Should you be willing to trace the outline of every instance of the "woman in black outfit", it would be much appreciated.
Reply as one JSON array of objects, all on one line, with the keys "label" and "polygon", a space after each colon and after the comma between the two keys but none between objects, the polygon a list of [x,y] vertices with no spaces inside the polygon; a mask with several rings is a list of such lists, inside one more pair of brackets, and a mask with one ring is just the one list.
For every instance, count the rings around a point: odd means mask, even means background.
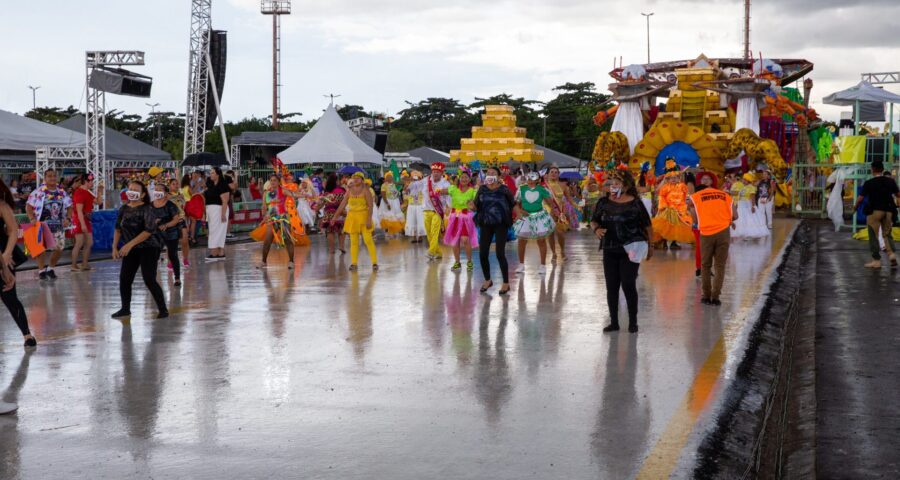
[{"label": "woman in black outfit", "polygon": [[152,210],[157,221],[159,238],[165,246],[170,265],[175,277],[174,286],[181,286],[180,276],[181,272],[181,264],[179,260],[178,251],[181,235],[181,225],[183,221],[179,208],[173,202],[169,200],[166,187],[161,182],[155,185],[156,192],[151,192]]},{"label": "woman in black outfit", "polygon": [[[606,332],[619,331],[618,315],[620,286],[625,295],[629,317],[629,332],[633,333],[637,332],[638,295],[636,285],[640,263],[632,262],[624,246],[638,242],[648,242],[652,235],[651,219],[638,195],[634,180],[628,171],[618,170],[612,174],[608,196],[598,201],[591,222],[591,227],[601,242],[600,248],[603,252],[603,262],[607,293],[607,301],[610,314],[610,324],[602,330]],[[651,259],[653,252],[652,248],[647,248],[646,259]]]},{"label": "woman in black outfit", "polygon": [[[0,178],[0,222],[0,244],[3,248],[3,253],[0,259],[0,282],[2,286],[0,297],[16,323],[24,337],[26,347],[34,347],[37,343],[35,338],[30,332],[24,307],[18,297],[15,284],[15,265],[17,261],[14,257],[18,235],[18,227],[13,210],[15,200],[11,192],[4,182]],[[23,261],[26,259],[21,257],[18,261]],[[19,251],[20,256],[25,256]]]},{"label": "woman in black outfit", "polygon": [[503,281],[499,294],[504,295],[510,291],[507,259],[505,251],[508,230],[513,225],[512,210],[515,203],[513,195],[506,185],[500,181],[500,171],[494,167],[489,167],[486,172],[485,182],[479,189],[475,197],[473,208],[476,212],[476,222],[479,229],[479,254],[481,267],[485,281],[480,290],[483,294],[493,286],[490,271],[489,256],[492,240],[496,241],[496,255],[502,275]]},{"label": "woman in black outfit", "polygon": [[[156,318],[167,318],[168,313],[163,292],[156,279],[158,262],[161,248],[159,236],[155,234],[158,230],[157,218],[154,216],[146,187],[141,181],[131,181],[126,192],[128,203],[122,206],[119,210],[115,228],[112,253],[113,259],[122,259],[120,274],[120,293],[122,304],[121,309],[113,314],[113,318],[129,317],[132,292],[132,285],[138,269],[140,269],[145,284],[155,300],[159,312]],[[119,248],[120,240],[125,243]]]}]

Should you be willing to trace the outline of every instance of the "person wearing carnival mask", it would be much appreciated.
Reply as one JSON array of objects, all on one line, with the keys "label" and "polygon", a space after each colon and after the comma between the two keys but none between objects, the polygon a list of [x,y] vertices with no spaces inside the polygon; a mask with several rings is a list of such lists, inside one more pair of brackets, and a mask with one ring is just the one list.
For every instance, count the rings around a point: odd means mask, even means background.
[{"label": "person wearing carnival mask", "polygon": [[431,175],[424,179],[411,183],[407,188],[407,193],[412,195],[423,194],[425,230],[429,245],[428,256],[429,260],[435,260],[443,258],[440,247],[440,235],[443,228],[444,213],[449,202],[448,192],[450,184],[444,177],[445,167],[443,163],[437,162],[431,165]]},{"label": "person wearing carnival mask", "polygon": [[158,227],[157,235],[159,235],[161,242],[165,247],[169,262],[169,266],[174,272],[174,286],[181,286],[181,266],[178,253],[179,243],[181,236],[181,229],[179,225],[183,222],[183,218],[177,205],[168,198],[167,188],[163,182],[156,182],[154,189],[150,194],[152,211],[156,219]]},{"label": "person wearing carnival mask", "polygon": [[153,297],[158,309],[157,318],[166,318],[169,314],[162,289],[157,281],[157,270],[161,247],[160,237],[156,234],[158,230],[157,218],[153,213],[147,189],[141,181],[131,181],[126,191],[127,203],[119,209],[114,231],[112,257],[122,260],[119,278],[120,295],[122,306],[118,311],[112,314],[112,318],[122,318],[131,316],[132,284],[139,268],[144,282]]},{"label": "person wearing carnival mask", "polygon": [[480,292],[485,294],[493,285],[490,270],[489,256],[491,243],[495,242],[495,253],[501,273],[503,281],[499,294],[504,295],[508,293],[510,289],[509,283],[508,264],[505,251],[508,233],[513,222],[512,213],[515,204],[513,196],[509,189],[499,178],[499,170],[495,167],[489,167],[486,172],[485,181],[483,185],[479,187],[472,206],[476,212],[476,222],[480,230],[478,243],[480,263],[484,279]]},{"label": "person wearing carnival mask", "polygon": [[518,257],[519,263],[516,272],[522,274],[525,270],[525,255],[528,241],[533,239],[537,241],[540,254],[540,262],[539,273],[542,275],[546,273],[546,258],[547,248],[546,239],[556,232],[556,219],[559,215],[559,211],[550,192],[539,183],[540,175],[536,172],[530,172],[526,177],[526,184],[520,186],[515,197],[517,219],[513,225],[513,229],[518,240]]},{"label": "person wearing carnival mask", "polygon": [[640,262],[651,258],[653,253],[648,244],[653,235],[651,219],[639,197],[633,177],[628,170],[616,170],[610,174],[610,195],[599,200],[592,217],[590,225],[595,234],[601,241],[600,249],[603,253],[603,265],[607,294],[607,302],[610,315],[610,324],[602,330],[607,333],[619,330],[618,314],[619,310],[619,293],[621,288],[625,295],[629,321],[628,331],[635,334],[638,330],[637,316],[638,312],[638,294],[636,284]]}]

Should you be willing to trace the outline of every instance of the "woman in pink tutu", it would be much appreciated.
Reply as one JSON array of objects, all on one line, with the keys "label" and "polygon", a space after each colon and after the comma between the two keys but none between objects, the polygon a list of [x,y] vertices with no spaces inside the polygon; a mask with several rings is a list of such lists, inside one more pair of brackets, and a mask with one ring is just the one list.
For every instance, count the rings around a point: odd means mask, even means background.
[{"label": "woman in pink tutu", "polygon": [[473,203],[478,190],[472,185],[472,178],[471,171],[465,167],[461,167],[458,173],[457,184],[450,186],[448,192],[451,198],[451,210],[448,224],[444,238],[444,243],[452,247],[455,259],[451,270],[456,271],[461,270],[460,250],[463,243],[465,248],[467,259],[467,270],[471,272],[474,268],[472,257],[472,249],[478,245],[477,236],[474,220]]}]

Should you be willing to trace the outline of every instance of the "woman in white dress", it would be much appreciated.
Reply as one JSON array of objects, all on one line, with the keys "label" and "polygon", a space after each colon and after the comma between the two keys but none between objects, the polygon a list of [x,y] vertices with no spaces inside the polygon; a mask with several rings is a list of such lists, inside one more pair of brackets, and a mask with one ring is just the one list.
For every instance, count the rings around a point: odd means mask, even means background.
[{"label": "woman in white dress", "polygon": [[738,218],[735,222],[735,228],[732,234],[732,238],[756,239],[768,236],[770,232],[765,223],[764,213],[756,207],[756,197],[757,189],[755,185],[755,176],[751,173],[747,173],[743,177],[737,178],[731,187],[731,193],[733,197],[737,202],[737,206]]},{"label": "woman in white dress", "polygon": [[[408,202],[405,223],[405,236],[413,238],[410,243],[421,243],[420,237],[426,236],[424,220],[424,195],[422,191],[415,193],[407,193],[406,196]],[[411,182],[421,180],[423,176],[422,173],[414,170],[411,174]]]},{"label": "woman in white dress", "polygon": [[308,178],[301,181],[299,187],[300,197],[296,199],[297,205],[297,212],[304,226],[309,227],[315,227],[316,223],[316,215],[311,207],[316,201],[316,190],[311,181]]},{"label": "woman in white dress", "polygon": [[381,188],[381,202],[378,208],[378,215],[380,225],[386,236],[389,238],[399,234],[404,231],[405,216],[402,210],[400,200],[400,193],[395,184],[392,172],[386,172]]}]

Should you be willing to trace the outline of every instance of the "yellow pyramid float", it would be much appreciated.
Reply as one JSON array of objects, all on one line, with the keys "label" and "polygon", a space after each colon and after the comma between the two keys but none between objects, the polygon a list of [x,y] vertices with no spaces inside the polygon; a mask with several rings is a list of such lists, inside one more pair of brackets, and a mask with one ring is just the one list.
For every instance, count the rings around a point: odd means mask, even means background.
[{"label": "yellow pyramid float", "polygon": [[450,162],[456,162],[469,163],[476,160],[486,165],[510,162],[541,162],[544,157],[544,152],[536,148],[533,140],[526,138],[526,128],[516,127],[516,117],[512,106],[504,105],[487,105],[482,116],[483,126],[472,126],[472,137],[460,139],[462,149],[450,151]]}]

